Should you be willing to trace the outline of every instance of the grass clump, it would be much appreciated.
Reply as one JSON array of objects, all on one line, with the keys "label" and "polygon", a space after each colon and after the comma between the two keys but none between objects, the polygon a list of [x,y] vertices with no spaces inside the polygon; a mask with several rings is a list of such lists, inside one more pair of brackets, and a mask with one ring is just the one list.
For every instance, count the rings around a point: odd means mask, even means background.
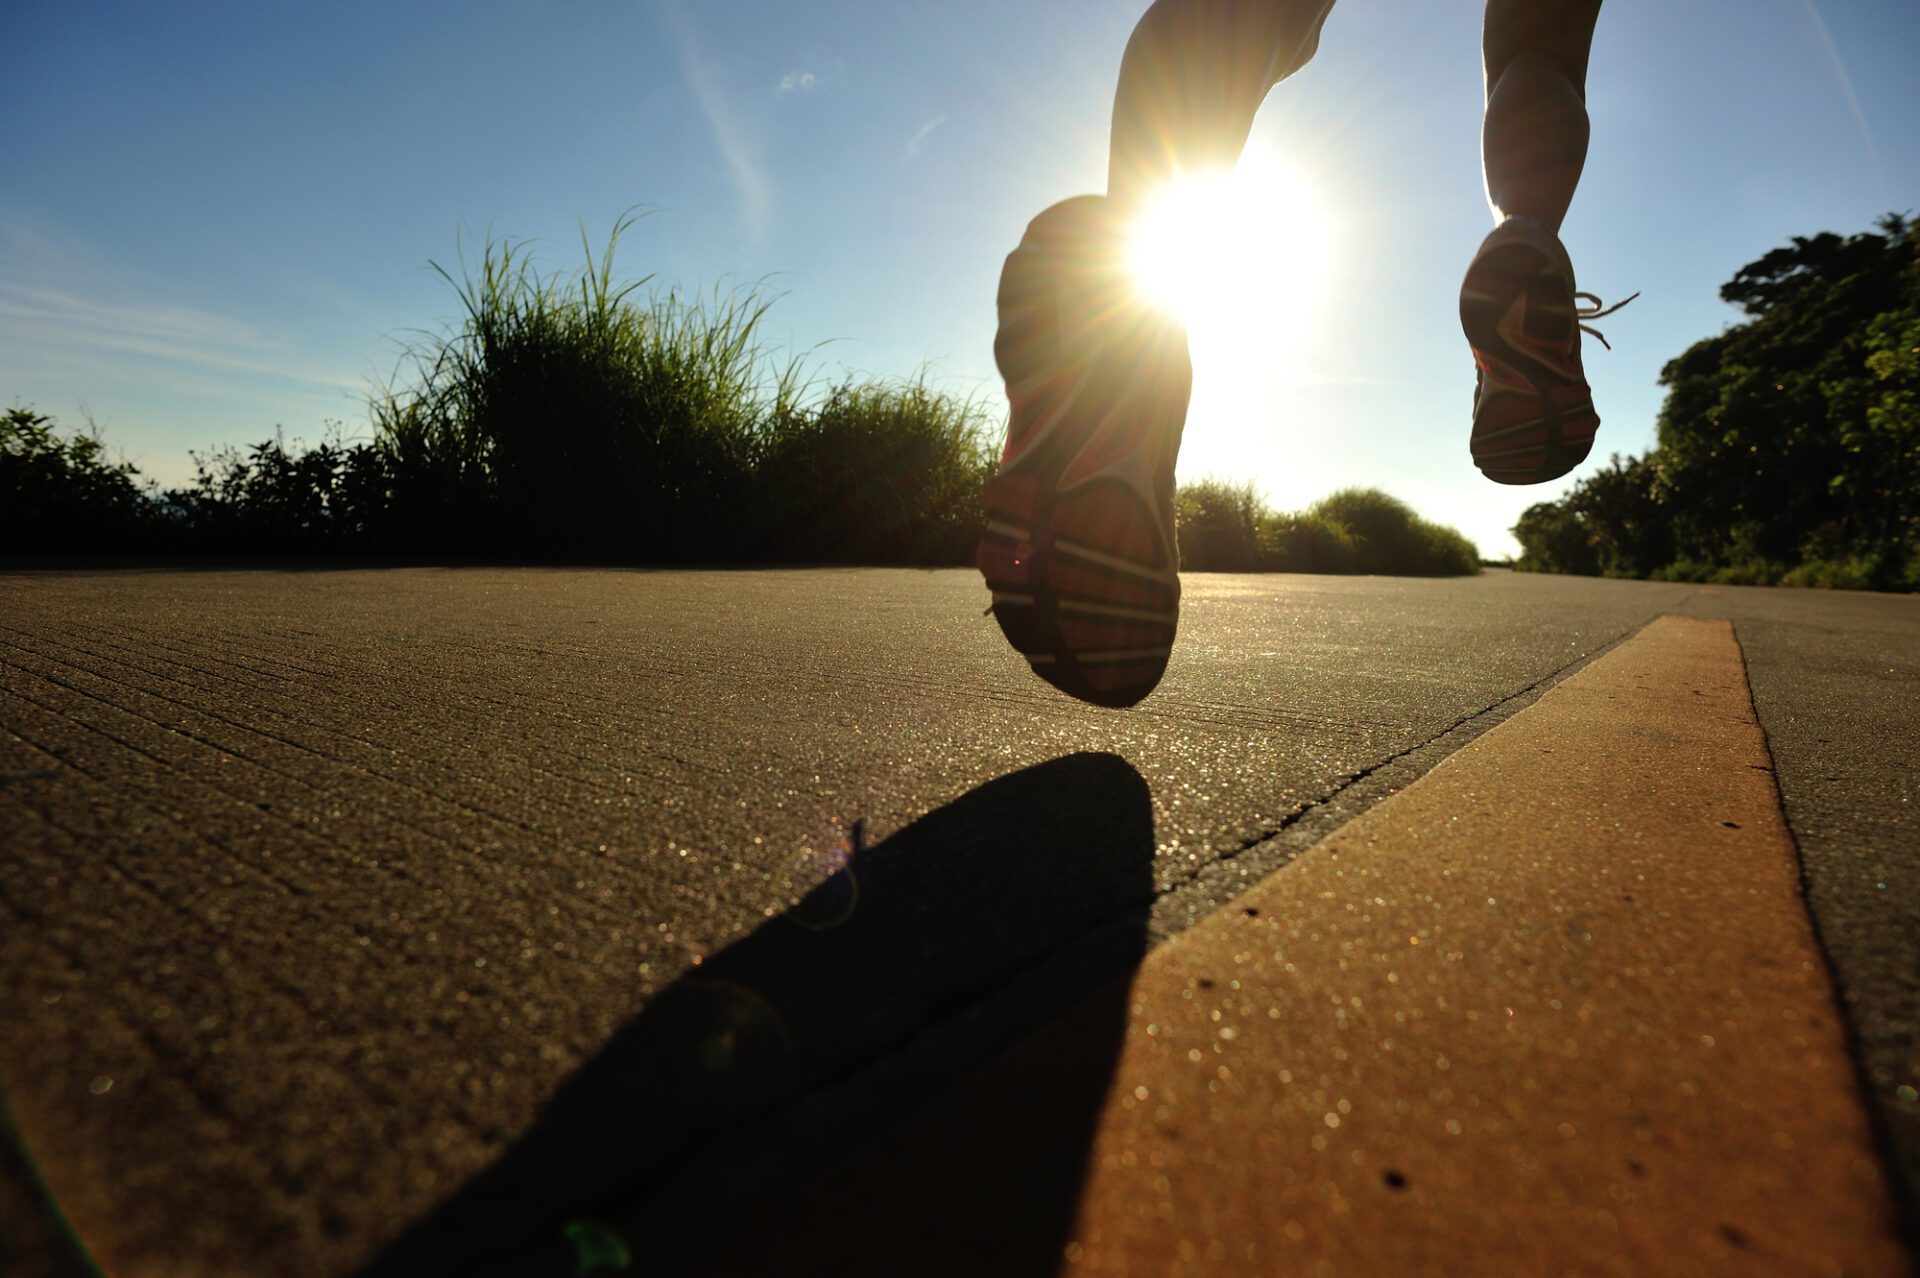
[{"label": "grass clump", "polygon": [[458,277],[437,266],[463,304],[459,326],[415,341],[405,355],[412,382],[380,392],[372,406],[379,447],[391,462],[396,508],[411,521],[410,538],[452,537],[462,548],[563,558],[711,562],[766,559],[883,562],[954,562],[966,556],[982,525],[976,493],[990,463],[985,416],[974,403],[936,390],[924,377],[903,383],[842,381],[821,393],[798,359],[775,359],[760,333],[772,299],[756,287],[701,295],[640,293],[652,277],[619,284],[613,267],[617,242],[635,217],[618,221],[604,250],[575,275],[540,275],[521,242],[488,243],[477,266]]},{"label": "grass clump", "polygon": [[1180,485],[1176,492],[1176,524],[1181,566],[1190,570],[1238,572],[1270,571],[1275,568],[1268,546],[1263,543],[1263,521],[1272,517],[1250,482],[1237,484],[1212,477]]},{"label": "grass clump", "polygon": [[995,467],[984,410],[975,402],[936,390],[923,377],[901,382],[840,382],[811,410],[781,412],[762,432],[756,464],[763,540],[793,559],[869,563],[955,563],[969,561],[981,530],[979,491]]},{"label": "grass clump", "polygon": [[1378,490],[1356,488],[1339,491],[1302,512],[1274,512],[1259,499],[1251,483],[1236,484],[1211,478],[1182,485],[1176,495],[1182,569],[1194,571],[1279,571],[1424,576],[1472,575],[1481,571],[1477,548],[1456,530],[1421,519],[1406,504]]},{"label": "grass clump", "polygon": [[613,263],[618,239],[634,219],[617,222],[604,251],[575,276],[539,274],[523,241],[488,242],[476,268],[457,277],[435,264],[463,304],[464,316],[457,328],[418,339],[406,352],[412,383],[378,394],[370,407],[380,446],[394,458],[399,504],[431,515],[466,544],[519,553],[594,558],[724,558],[739,550],[736,515],[748,496],[755,433],[767,409],[760,397],[765,361],[756,335],[770,302],[752,292],[689,299],[674,293],[642,302],[635,295],[652,277],[616,284]]}]

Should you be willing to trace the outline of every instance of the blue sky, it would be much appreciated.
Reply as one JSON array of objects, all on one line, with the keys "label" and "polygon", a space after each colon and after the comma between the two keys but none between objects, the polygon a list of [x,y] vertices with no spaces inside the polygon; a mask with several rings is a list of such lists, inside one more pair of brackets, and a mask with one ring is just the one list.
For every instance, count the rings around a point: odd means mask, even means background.
[{"label": "blue sky", "polygon": [[[928,365],[937,381],[1001,400],[990,357],[997,267],[1030,216],[1058,198],[1102,188],[1113,74],[1143,0],[969,0],[540,0],[420,4],[169,4],[25,0],[0,12],[0,45],[10,52],[0,167],[0,403],[28,402],[70,424],[90,414],[112,446],[165,483],[189,474],[188,450],[286,434],[316,440],[328,419],[364,433],[366,386],[393,368],[398,338],[453,319],[457,303],[427,262],[455,263],[457,235],[531,237],[548,267],[571,267],[630,205],[656,207],[621,246],[622,271],[695,288],[773,277],[773,336],[812,355],[820,372],[903,375]],[[1453,313],[1459,273],[1487,225],[1477,160],[1480,101],[1477,0],[1340,0],[1314,63],[1274,92],[1255,130],[1254,154],[1288,169],[1329,219],[1315,297],[1299,299],[1280,277],[1248,283],[1273,311],[1272,360],[1257,358],[1258,320],[1231,360],[1205,350],[1181,474],[1252,478],[1278,506],[1298,506],[1343,485],[1378,484],[1500,553],[1519,511],[1566,488],[1503,489],[1478,477],[1465,448],[1473,372]],[[1734,270],[1795,234],[1866,229],[1884,211],[1920,209],[1920,6],[1906,0],[1607,0],[1589,82],[1595,142],[1566,236],[1586,289],[1644,296],[1606,325],[1616,349],[1587,355],[1604,422],[1598,454],[1651,444],[1662,363],[1733,319],[1716,290]]]}]

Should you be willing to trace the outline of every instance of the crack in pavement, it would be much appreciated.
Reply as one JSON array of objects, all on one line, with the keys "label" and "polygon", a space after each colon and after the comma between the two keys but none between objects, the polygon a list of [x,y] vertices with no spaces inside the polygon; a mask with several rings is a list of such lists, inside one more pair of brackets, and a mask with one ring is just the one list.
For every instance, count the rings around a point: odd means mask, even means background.
[{"label": "crack in pavement", "polygon": [[1269,827],[1239,840],[1178,881],[1115,907],[980,987],[958,990],[938,1002],[925,1023],[905,1039],[853,1064],[792,1099],[776,1113],[706,1140],[655,1181],[642,1201],[616,1213],[628,1237],[678,1237],[695,1222],[716,1222],[794,1177],[1032,1032],[1092,990],[1140,962],[1143,929],[1148,950],[1211,913],[1336,829],[1535,701],[1547,691],[1646,628],[1649,617],[1488,705],[1458,717],[1430,735],[1363,768]]},{"label": "crack in pavement", "polygon": [[1886,1175],[1888,1187],[1899,1207],[1901,1238],[1912,1253],[1920,1258],[1920,1179],[1911,1174],[1902,1145],[1876,1083],[1859,1023],[1860,1017],[1839,962],[1828,925],[1814,905],[1815,884],[1803,830],[1796,828],[1781,777],[1774,733],[1769,731],[1760,713],[1745,645],[1736,622],[1732,640],[1740,653],[1748,700],[1770,764],[1768,774],[1783,826],[1793,846],[1798,889],[1813,941],[1837,1007],[1837,1018],[1876,1155]]},{"label": "crack in pavement", "polygon": [[1154,896],[1156,903],[1195,898],[1198,905],[1174,926],[1165,928],[1157,910],[1151,943],[1167,939],[1231,897],[1218,895],[1230,871],[1242,889],[1277,869],[1374,804],[1418,778],[1448,756],[1527,707],[1552,688],[1623,643],[1651,623],[1651,618],[1623,631],[1518,690],[1479,709],[1462,715],[1431,735],[1357,771],[1322,796],[1296,808],[1271,827],[1248,835]]}]

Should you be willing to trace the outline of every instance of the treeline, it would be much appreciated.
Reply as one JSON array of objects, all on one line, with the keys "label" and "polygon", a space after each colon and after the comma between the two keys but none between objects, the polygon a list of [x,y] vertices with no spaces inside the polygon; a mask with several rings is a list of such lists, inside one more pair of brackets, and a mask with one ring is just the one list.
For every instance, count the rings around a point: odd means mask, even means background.
[{"label": "treeline", "polygon": [[[449,522],[436,528],[396,499],[431,468],[407,469],[392,439],[350,445],[333,438],[311,448],[281,439],[195,456],[196,477],[182,488],[160,489],[127,463],[111,461],[97,435],[66,431],[28,407],[0,413],[0,553],[405,556],[484,557],[502,555],[653,563],[672,559],[633,541],[596,542],[597,512],[580,512],[574,542],[555,536],[512,541],[507,529],[461,524],[501,509],[480,483],[464,494],[456,477],[425,510]],[[687,562],[812,562],[957,564],[969,562],[985,518],[977,505],[978,484],[992,463],[972,450],[929,446],[926,422],[958,423],[972,410],[917,383],[839,387],[762,454],[760,466],[736,482],[759,497],[714,513],[698,541],[683,532],[668,544]],[[1181,486],[1176,497],[1182,568],[1192,571],[1461,575],[1479,572],[1476,548],[1459,532],[1424,521],[1402,502],[1374,489],[1346,489],[1299,513],[1274,512],[1246,485],[1210,479]],[[858,469],[878,455],[891,461],[877,483]],[[917,509],[908,504],[917,493],[943,499]]]},{"label": "treeline", "polygon": [[1579,482],[1564,499],[1529,507],[1513,530],[1523,549],[1518,568],[1581,574],[1758,584],[1813,585],[1910,591],[1920,588],[1920,228],[1910,217],[1888,216],[1870,233],[1799,238],[1741,269],[1720,293],[1747,317],[1721,334],[1696,343],[1661,372],[1668,395],[1659,415],[1656,446],[1643,457],[1614,457],[1608,467]]},{"label": "treeline", "polygon": [[797,360],[777,361],[759,336],[770,301],[759,292],[640,296],[649,279],[615,283],[614,249],[631,218],[619,222],[604,252],[575,274],[539,275],[520,242],[488,244],[476,269],[450,281],[466,311],[463,322],[408,349],[400,378],[371,397],[372,439],[303,446],[280,439],[196,455],[193,481],[164,491],[107,457],[97,438],[63,432],[32,408],[16,407],[0,418],[0,553],[170,553],[565,559],[570,561],[951,563],[969,558],[982,525],[977,492],[994,465],[998,426],[982,405],[917,380],[820,382]]},{"label": "treeline", "polygon": [[[553,560],[658,563],[804,562],[954,564],[969,562],[984,523],[978,492],[996,465],[1000,422],[979,403],[938,390],[926,380],[818,382],[798,360],[777,361],[758,337],[770,303],[760,293],[640,295],[648,279],[616,284],[613,254],[629,217],[576,274],[539,275],[520,242],[488,243],[475,269],[446,277],[466,312],[458,325],[418,340],[404,355],[401,375],[370,398],[371,440],[328,438],[311,447],[282,438],[196,455],[190,482],[165,490],[108,454],[95,434],[68,431],[28,406],[0,413],[0,554],[170,554]],[[1398,501],[1370,489],[1342,492],[1297,515],[1268,511],[1250,487],[1207,481],[1181,489],[1179,538],[1185,566],[1196,570],[1441,574],[1478,572],[1477,552],[1459,533],[1427,523]]]}]

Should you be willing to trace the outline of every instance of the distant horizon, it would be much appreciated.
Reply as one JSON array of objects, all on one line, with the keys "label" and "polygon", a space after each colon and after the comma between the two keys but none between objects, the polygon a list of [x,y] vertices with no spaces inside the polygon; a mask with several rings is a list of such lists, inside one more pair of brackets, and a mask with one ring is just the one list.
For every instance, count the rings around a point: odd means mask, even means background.
[{"label": "distant horizon", "polygon": [[[765,278],[778,293],[767,336],[786,351],[813,352],[822,377],[914,375],[997,405],[992,301],[1000,260],[1041,207],[1104,184],[1106,118],[1120,50],[1145,0],[1102,0],[1077,13],[1029,12],[1007,0],[913,13],[872,0],[841,4],[584,0],[552,10],[477,3],[454,25],[361,4],[293,14],[214,6],[165,15],[134,4],[8,13],[0,30],[23,66],[0,156],[13,179],[0,204],[0,395],[78,428],[89,411],[109,444],[164,488],[191,477],[190,452],[284,436],[316,444],[330,418],[350,435],[368,432],[362,393],[390,371],[398,337],[455,319],[459,304],[427,262],[457,270],[457,236],[533,239],[544,268],[571,270],[625,208],[657,207],[622,248],[620,274],[697,291]],[[1341,487],[1379,487],[1503,559],[1518,512],[1653,440],[1660,366],[1739,317],[1716,293],[1737,268],[1798,236],[1868,231],[1881,215],[1920,207],[1920,139],[1894,123],[1920,114],[1910,50],[1920,46],[1920,11],[1895,1],[1705,0],[1680,12],[1651,0],[1608,0],[1590,71],[1593,152],[1565,234],[1584,289],[1641,299],[1603,325],[1615,348],[1587,359],[1604,424],[1591,459],[1564,481],[1520,490],[1487,484],[1466,455],[1471,363],[1452,312],[1459,272],[1489,221],[1479,187],[1477,1],[1340,0],[1314,63],[1274,93],[1253,134],[1249,161],[1283,165],[1326,213],[1313,306],[1291,304],[1284,254],[1252,288],[1273,302],[1211,350],[1196,336],[1199,382],[1179,477],[1250,480],[1275,509],[1296,510]]]}]

